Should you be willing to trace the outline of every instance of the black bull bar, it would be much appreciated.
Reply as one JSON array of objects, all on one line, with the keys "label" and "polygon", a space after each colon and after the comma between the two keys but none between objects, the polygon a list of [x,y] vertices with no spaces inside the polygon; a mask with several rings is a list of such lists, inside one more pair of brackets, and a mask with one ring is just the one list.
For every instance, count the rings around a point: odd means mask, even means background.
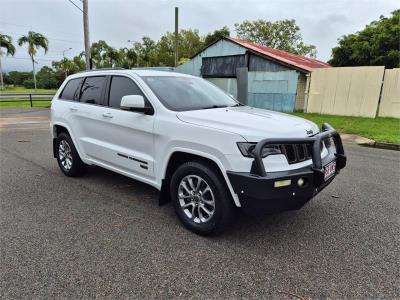
[{"label": "black bull bar", "polygon": [[[323,180],[324,172],[321,156],[321,149],[322,141],[324,142],[326,147],[330,153],[333,151],[330,139],[332,138],[336,147],[336,153],[333,154],[336,158],[336,166],[337,170],[343,169],[346,165],[346,158],[341,138],[337,131],[327,123],[322,124],[322,131],[314,136],[303,138],[269,138],[259,141],[253,151],[254,158],[251,169],[251,175],[265,177],[268,175],[264,165],[262,154],[263,148],[269,145],[286,144],[308,144],[312,145],[311,158],[312,156],[312,168],[319,176],[317,181]],[[279,153],[271,153],[267,155],[275,155]]]}]

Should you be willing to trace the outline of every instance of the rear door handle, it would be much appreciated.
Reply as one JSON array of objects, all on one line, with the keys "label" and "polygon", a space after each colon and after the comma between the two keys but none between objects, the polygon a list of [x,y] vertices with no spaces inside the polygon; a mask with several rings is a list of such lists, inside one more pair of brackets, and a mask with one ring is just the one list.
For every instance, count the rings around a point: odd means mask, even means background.
[{"label": "rear door handle", "polygon": [[104,116],[102,117],[109,118],[113,118],[113,116],[110,112],[107,112],[102,114]]},{"label": "rear door handle", "polygon": [[77,111],[78,109],[78,107],[76,106],[71,106],[70,109],[70,111]]}]

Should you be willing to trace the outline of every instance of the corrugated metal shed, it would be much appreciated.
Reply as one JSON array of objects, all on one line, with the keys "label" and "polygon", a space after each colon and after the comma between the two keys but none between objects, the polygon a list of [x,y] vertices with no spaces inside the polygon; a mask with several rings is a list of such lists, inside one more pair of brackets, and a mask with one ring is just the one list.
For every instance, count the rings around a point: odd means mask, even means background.
[{"label": "corrugated metal shed", "polygon": [[[223,89],[236,96],[242,103],[257,107],[289,112],[295,110],[297,97],[299,100],[298,106],[303,109],[306,83],[305,79],[303,85],[297,86],[299,80],[314,69],[321,68],[330,68],[328,64],[317,60],[278,50],[230,37],[223,37],[196,54],[187,62],[177,67],[176,71],[206,78]],[[245,75],[238,77],[238,70],[246,69]]]}]

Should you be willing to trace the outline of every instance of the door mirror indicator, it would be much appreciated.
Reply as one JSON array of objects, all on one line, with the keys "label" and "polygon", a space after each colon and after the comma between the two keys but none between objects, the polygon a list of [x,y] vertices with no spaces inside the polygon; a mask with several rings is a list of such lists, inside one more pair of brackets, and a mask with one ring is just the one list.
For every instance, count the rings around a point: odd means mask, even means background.
[{"label": "door mirror indicator", "polygon": [[121,109],[126,110],[134,111],[138,112],[142,112],[151,116],[154,112],[153,108],[146,105],[144,97],[140,95],[126,95],[122,97],[120,107]]}]

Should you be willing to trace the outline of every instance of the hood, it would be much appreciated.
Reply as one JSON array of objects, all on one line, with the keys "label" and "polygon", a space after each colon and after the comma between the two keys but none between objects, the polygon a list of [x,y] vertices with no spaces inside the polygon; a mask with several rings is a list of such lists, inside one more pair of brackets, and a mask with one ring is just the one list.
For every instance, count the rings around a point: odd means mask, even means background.
[{"label": "hood", "polygon": [[209,109],[197,110],[181,112],[177,113],[177,117],[182,121],[189,123],[212,128],[238,134],[244,138],[249,142],[257,142],[266,138],[283,138],[306,137],[319,132],[318,127],[313,123],[307,120],[297,117],[282,113],[261,109],[245,106],[233,107]]}]

